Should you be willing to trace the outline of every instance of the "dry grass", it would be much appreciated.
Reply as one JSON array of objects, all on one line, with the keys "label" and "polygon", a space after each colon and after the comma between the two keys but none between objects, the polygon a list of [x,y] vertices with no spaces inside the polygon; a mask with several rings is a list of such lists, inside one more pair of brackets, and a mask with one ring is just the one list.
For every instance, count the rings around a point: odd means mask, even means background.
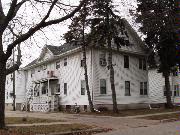
[{"label": "dry grass", "polygon": [[170,114],[158,115],[154,116],[142,117],[142,118],[150,120],[160,120],[169,119],[173,119],[180,120],[180,114],[178,113],[173,113],[175,114]]},{"label": "dry grass", "polygon": [[10,127],[9,129],[5,130],[0,130],[0,135],[34,135],[41,134],[54,133],[58,132],[77,131],[88,129],[94,128],[86,125],[78,124],[62,124],[60,125],[52,125],[40,126],[24,127]]},{"label": "dry grass", "polygon": [[63,121],[61,120],[57,120],[43,119],[38,118],[26,117],[7,117],[5,118],[6,124],[28,124],[39,123],[43,123],[56,122]]},{"label": "dry grass", "polygon": [[180,107],[176,107],[172,109],[159,108],[155,109],[142,109],[126,110],[120,110],[118,114],[116,114],[111,111],[97,112],[93,113],[89,112],[83,112],[80,114],[94,115],[98,115],[103,116],[101,115],[108,116],[113,116],[117,117],[130,116],[140,115],[151,114],[160,113],[167,112],[171,112],[180,111]]}]

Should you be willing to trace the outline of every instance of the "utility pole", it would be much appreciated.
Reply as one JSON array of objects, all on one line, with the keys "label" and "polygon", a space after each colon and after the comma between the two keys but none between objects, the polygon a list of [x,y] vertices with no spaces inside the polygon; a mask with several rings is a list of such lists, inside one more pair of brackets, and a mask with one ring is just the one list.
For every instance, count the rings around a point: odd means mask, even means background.
[{"label": "utility pole", "polygon": [[[15,89],[15,70],[13,73],[13,111],[16,111],[16,105],[15,98],[16,100]],[[13,48],[13,66],[15,63],[15,53]]]}]

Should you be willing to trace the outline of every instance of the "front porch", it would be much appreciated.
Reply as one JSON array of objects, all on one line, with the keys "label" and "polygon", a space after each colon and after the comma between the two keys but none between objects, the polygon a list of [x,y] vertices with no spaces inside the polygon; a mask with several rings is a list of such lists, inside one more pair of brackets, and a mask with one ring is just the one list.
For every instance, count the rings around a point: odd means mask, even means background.
[{"label": "front porch", "polygon": [[39,80],[33,82],[32,100],[32,102],[30,104],[30,111],[39,112],[46,112],[53,111],[58,108],[59,104],[59,97],[60,87],[58,83],[58,78],[54,77],[50,77],[52,78],[48,78]]}]

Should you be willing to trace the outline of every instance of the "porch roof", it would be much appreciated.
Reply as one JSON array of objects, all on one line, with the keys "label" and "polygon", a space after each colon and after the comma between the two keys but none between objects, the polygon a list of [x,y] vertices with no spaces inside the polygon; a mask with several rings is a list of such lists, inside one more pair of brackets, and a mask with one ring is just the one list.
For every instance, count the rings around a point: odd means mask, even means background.
[{"label": "porch roof", "polygon": [[50,80],[58,80],[58,78],[56,77],[52,77],[50,78],[43,78],[39,80],[33,81],[35,83],[41,83],[46,82]]}]

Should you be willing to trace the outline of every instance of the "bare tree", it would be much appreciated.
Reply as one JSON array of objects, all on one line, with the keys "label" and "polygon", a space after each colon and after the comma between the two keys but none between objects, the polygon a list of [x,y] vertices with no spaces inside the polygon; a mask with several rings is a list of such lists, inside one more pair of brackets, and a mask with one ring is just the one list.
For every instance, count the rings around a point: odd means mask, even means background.
[{"label": "bare tree", "polygon": [[[13,49],[19,44],[23,42],[29,38],[38,31],[43,29],[44,28],[54,24],[57,24],[66,20],[74,16],[75,13],[80,10],[82,6],[86,0],[82,0],[78,6],[72,7],[69,5],[64,3],[60,0],[51,0],[53,1],[45,0],[20,0],[22,1],[15,0],[11,0],[11,3],[7,4],[10,6],[5,9],[3,3],[8,2],[6,1],[0,0],[0,115],[0,128],[4,128],[5,126],[5,120],[4,122],[5,114],[4,112],[5,108],[5,87],[6,75],[12,73],[16,70],[18,70],[21,64],[20,60],[21,56],[20,48],[19,50],[19,54],[17,58],[17,62],[12,66],[8,68],[7,68],[6,64],[8,60],[12,54]],[[37,8],[37,12],[39,15],[39,19],[38,19],[32,23],[26,22],[26,20],[30,15],[24,18],[23,13],[21,14],[21,16],[19,12],[22,12],[24,7],[25,7],[30,4],[36,8]],[[10,39],[10,36],[8,36],[7,31],[11,31],[9,32],[14,34],[19,31],[18,30],[18,29],[22,29],[23,27],[23,31],[22,34],[17,35],[17,38],[13,41],[9,40],[8,44],[4,42],[4,39]],[[61,13],[60,17],[54,17],[55,9],[58,9],[58,12]],[[38,4],[42,4],[46,6],[43,10],[41,6],[36,6]],[[15,30],[14,27],[19,24],[22,26]],[[68,11],[66,11],[66,7],[70,7]],[[38,12],[39,9],[44,12]],[[47,11],[45,10],[48,9]]]}]

